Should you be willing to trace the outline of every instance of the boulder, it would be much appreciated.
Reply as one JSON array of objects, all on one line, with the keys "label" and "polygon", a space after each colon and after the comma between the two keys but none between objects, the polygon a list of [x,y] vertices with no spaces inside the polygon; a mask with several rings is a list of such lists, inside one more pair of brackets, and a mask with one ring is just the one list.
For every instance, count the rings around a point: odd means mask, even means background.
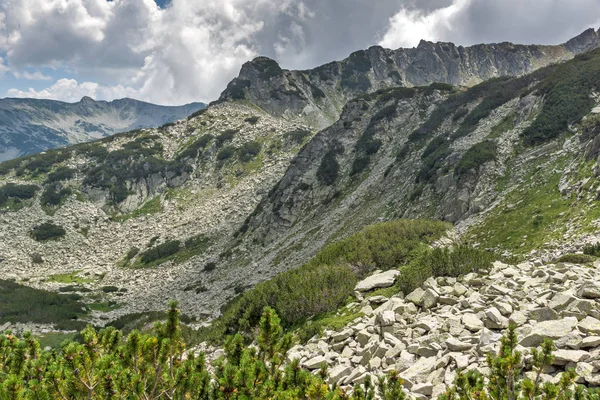
[{"label": "boulder", "polygon": [[323,356],[316,356],[305,361],[301,364],[307,369],[312,370],[321,368],[321,365],[326,364],[327,364],[327,359]]},{"label": "boulder", "polygon": [[589,334],[596,335],[600,335],[600,320],[597,319],[589,316],[580,321],[577,327],[583,332]]},{"label": "boulder", "polygon": [[600,299],[600,287],[597,286],[592,284],[586,284],[582,286],[578,292],[578,296],[585,299]]},{"label": "boulder", "polygon": [[405,300],[410,302],[416,305],[417,306],[421,306],[422,304],[424,294],[425,296],[425,291],[421,288],[417,288],[412,292],[405,297]]},{"label": "boulder", "polygon": [[462,322],[467,329],[472,332],[477,332],[481,330],[484,326],[483,322],[481,320],[477,315],[471,313],[467,313],[462,316]]},{"label": "boulder", "polygon": [[421,300],[422,302],[422,307],[425,309],[430,309],[437,305],[439,299],[439,295],[432,289],[427,289],[423,295]]},{"label": "boulder", "polygon": [[568,317],[560,320],[545,321],[535,324],[532,328],[532,330],[521,339],[520,344],[525,347],[535,347],[540,345],[545,338],[555,340],[567,335],[576,327],[578,322],[576,318],[572,317]]},{"label": "boulder", "polygon": [[378,315],[377,319],[380,325],[384,327],[393,325],[396,321],[396,317],[394,312],[392,311],[383,311],[382,313]]},{"label": "boulder", "polygon": [[487,328],[492,329],[502,329],[508,327],[508,319],[502,316],[502,315],[498,309],[493,307],[486,310],[485,313],[486,318],[484,323]]},{"label": "boulder", "polygon": [[559,349],[554,352],[554,357],[553,365],[566,365],[570,363],[577,363],[588,360],[592,356],[588,352],[579,350],[569,350]]},{"label": "boulder", "polygon": [[361,281],[356,284],[355,290],[359,292],[365,292],[380,288],[385,288],[389,287],[393,285],[397,277],[401,271],[395,270],[388,271],[372,275]]},{"label": "boulder", "polygon": [[465,351],[470,350],[473,346],[472,344],[463,342],[453,337],[449,337],[446,341],[445,343],[447,347],[450,351],[457,352]]},{"label": "boulder", "polygon": [[349,365],[339,364],[328,370],[329,379],[329,383],[333,384],[342,381],[351,374],[353,370]]}]

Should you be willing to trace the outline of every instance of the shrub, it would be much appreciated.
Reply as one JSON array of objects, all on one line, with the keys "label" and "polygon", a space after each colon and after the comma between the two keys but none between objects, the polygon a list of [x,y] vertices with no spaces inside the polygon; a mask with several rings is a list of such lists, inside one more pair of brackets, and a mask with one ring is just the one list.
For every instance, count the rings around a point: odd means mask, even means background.
[{"label": "shrub", "polygon": [[587,255],[593,256],[600,257],[600,243],[595,243],[597,244],[592,244],[586,245],[583,249],[583,253]]},{"label": "shrub", "polygon": [[333,185],[337,179],[339,172],[340,167],[336,157],[337,152],[334,150],[330,150],[325,153],[322,159],[317,172],[317,178],[323,183],[328,186]]},{"label": "shrub", "polygon": [[357,157],[354,161],[352,166],[351,175],[355,175],[360,173],[361,172],[368,166],[370,162],[370,158],[367,156],[360,156],[362,157]]},{"label": "shrub", "polygon": [[131,260],[139,253],[140,249],[136,247],[132,247],[127,253],[125,257],[127,261],[128,260]]},{"label": "shrub", "polygon": [[260,153],[262,146],[260,142],[254,141],[250,141],[243,144],[238,150],[238,156],[242,162],[247,162],[249,161]]},{"label": "shrub", "polygon": [[156,246],[140,254],[140,261],[144,264],[151,264],[171,256],[180,251],[181,247],[180,248],[181,242],[178,240],[171,240]]},{"label": "shrub", "polygon": [[560,262],[578,264],[586,264],[593,263],[596,259],[596,257],[591,255],[585,254],[566,254],[559,257],[556,261],[556,262]]},{"label": "shrub", "polygon": [[215,262],[210,262],[206,264],[203,269],[206,272],[210,272],[216,269],[217,266]]},{"label": "shrub", "polygon": [[453,152],[450,148],[450,141],[443,137],[437,137],[431,141],[422,154],[422,166],[417,177],[417,181],[421,183],[428,183],[436,178],[438,169],[442,166],[444,161]]},{"label": "shrub", "polygon": [[200,116],[207,112],[207,108],[204,108],[197,111],[196,111],[189,116],[188,115],[187,120],[191,120],[192,119]]},{"label": "shrub", "polygon": [[210,134],[206,134],[201,136],[180,153],[177,155],[177,159],[182,160],[188,158],[194,158],[198,157],[200,150],[204,150],[209,143],[214,139],[214,136]]},{"label": "shrub", "polygon": [[472,272],[489,270],[496,259],[495,254],[485,251],[461,245],[451,249],[445,248],[425,249],[407,265],[401,268],[401,273],[396,284],[400,291],[406,294],[421,286],[429,277],[446,276],[455,277]]},{"label": "shrub", "polygon": [[352,293],[355,283],[370,272],[376,269],[388,270],[408,263],[421,247],[439,238],[449,228],[447,224],[435,221],[415,220],[400,220],[366,227],[361,232],[327,246],[312,259],[300,268],[280,274],[270,280],[259,284],[228,304],[213,330],[223,329],[230,331],[246,331],[257,325],[262,307],[271,306],[281,314],[284,328],[295,326],[309,317],[337,310]]},{"label": "shrub", "polygon": [[226,160],[230,158],[234,155],[236,151],[235,147],[231,146],[227,146],[223,148],[217,153],[217,160],[222,161]]},{"label": "shrub", "polygon": [[73,178],[75,171],[74,169],[64,166],[60,166],[48,175],[45,184],[68,180]]},{"label": "shrub", "polygon": [[101,288],[102,292],[107,293],[114,293],[119,291],[119,288],[115,286],[104,286]]},{"label": "shrub", "polygon": [[260,117],[258,116],[252,116],[247,118],[246,117],[245,122],[246,122],[252,125],[254,125],[259,121]]},{"label": "shrub", "polygon": [[478,143],[473,146],[465,153],[455,169],[455,175],[460,177],[467,173],[469,170],[479,169],[479,167],[488,162],[496,159],[497,150],[497,146],[495,142],[490,140],[485,140],[485,141]]},{"label": "shrub", "polygon": [[231,129],[230,129],[223,132],[216,137],[217,148],[218,147],[220,147],[226,142],[233,140],[238,131]]},{"label": "shrub", "polygon": [[10,198],[14,198],[24,200],[33,198],[39,189],[38,185],[21,185],[12,183],[8,183],[0,188],[0,202],[3,197],[6,199]]},{"label": "shrub", "polygon": [[61,237],[65,236],[66,232],[65,229],[60,226],[56,225],[51,222],[46,222],[34,227],[30,232],[30,236],[37,241],[41,242],[60,239]]},{"label": "shrub", "polygon": [[[83,314],[84,304],[72,298],[52,292],[36,289],[21,285],[11,281],[0,280],[0,325],[6,322],[19,323],[53,324],[58,329],[72,330],[85,328],[85,322],[77,320]],[[0,360],[0,382],[2,382],[2,364]],[[0,335],[0,344],[3,339]]]},{"label": "shrub", "polygon": [[40,204],[43,206],[56,206],[61,204],[65,198],[72,194],[72,190],[69,188],[62,188],[58,191],[56,185],[53,184],[46,187],[40,198]]},{"label": "shrub", "polygon": [[308,130],[296,130],[294,131],[285,133],[284,135],[284,139],[292,141],[299,144],[303,143],[306,138],[310,136],[311,136],[312,133]]}]

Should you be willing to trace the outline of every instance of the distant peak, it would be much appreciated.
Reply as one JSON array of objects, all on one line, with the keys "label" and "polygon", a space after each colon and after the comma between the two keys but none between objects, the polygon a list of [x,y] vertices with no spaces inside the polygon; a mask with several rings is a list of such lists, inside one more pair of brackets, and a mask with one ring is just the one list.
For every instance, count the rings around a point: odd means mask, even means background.
[{"label": "distant peak", "polygon": [[95,103],[95,100],[88,96],[85,96],[81,98],[80,103]]},{"label": "distant peak", "polygon": [[253,71],[257,71],[263,79],[268,78],[275,76],[280,75],[284,72],[276,61],[268,57],[260,56],[244,64],[240,73],[240,77],[251,76]]},{"label": "distant peak", "polygon": [[575,54],[581,53],[591,49],[600,43],[600,29],[598,32],[593,28],[589,28],[577,36],[565,43],[566,48]]}]

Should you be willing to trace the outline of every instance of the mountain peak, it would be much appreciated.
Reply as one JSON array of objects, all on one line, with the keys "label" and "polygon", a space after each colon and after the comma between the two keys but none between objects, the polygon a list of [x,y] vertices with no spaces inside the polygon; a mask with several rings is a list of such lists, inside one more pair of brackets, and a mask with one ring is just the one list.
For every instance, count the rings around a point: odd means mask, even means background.
[{"label": "mountain peak", "polygon": [[87,104],[94,104],[95,102],[95,100],[88,96],[85,96],[81,98],[80,103]]},{"label": "mountain peak", "polygon": [[565,43],[565,47],[570,51],[577,54],[590,50],[594,48],[600,44],[600,30],[597,32],[594,28],[589,28],[583,32],[579,35],[573,38]]}]

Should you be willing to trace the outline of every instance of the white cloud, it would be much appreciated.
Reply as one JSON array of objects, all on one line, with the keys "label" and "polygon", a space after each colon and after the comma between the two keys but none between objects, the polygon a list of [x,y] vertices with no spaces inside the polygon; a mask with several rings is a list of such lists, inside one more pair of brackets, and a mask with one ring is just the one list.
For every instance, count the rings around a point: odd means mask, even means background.
[{"label": "white cloud", "polygon": [[49,80],[53,79],[49,76],[44,75],[44,74],[39,71],[36,71],[32,73],[31,73],[27,71],[20,72],[16,71],[12,73],[16,78],[20,78],[30,80]]},{"label": "white cloud", "polygon": [[85,82],[79,83],[74,79],[60,79],[53,85],[45,89],[37,91],[31,88],[25,91],[10,88],[7,92],[7,97],[50,99],[68,102],[76,102],[85,96],[100,100],[104,99],[108,100],[116,98],[131,97],[136,97],[138,93],[136,90],[129,87],[124,87],[120,85],[114,86],[104,86],[91,82]]},{"label": "white cloud", "polygon": [[401,47],[413,47],[417,45],[421,39],[425,40],[436,41],[442,39],[439,35],[453,29],[455,18],[470,5],[471,0],[454,0],[451,5],[428,12],[413,9],[403,8],[389,20],[389,25],[385,33],[379,43],[381,46],[394,49]]}]

